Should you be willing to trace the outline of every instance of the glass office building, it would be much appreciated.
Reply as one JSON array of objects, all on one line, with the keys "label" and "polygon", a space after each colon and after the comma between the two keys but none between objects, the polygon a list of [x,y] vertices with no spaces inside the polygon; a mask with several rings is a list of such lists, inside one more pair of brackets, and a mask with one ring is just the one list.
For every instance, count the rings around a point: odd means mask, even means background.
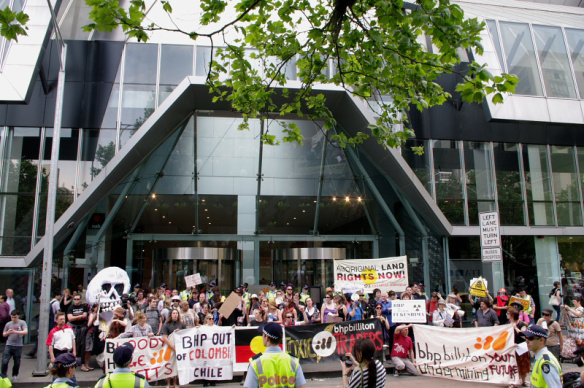
[{"label": "glass office building", "polygon": [[[86,285],[92,274],[109,265],[127,269],[132,282],[151,289],[163,282],[180,289],[187,274],[200,273],[204,281],[216,280],[225,292],[244,282],[260,287],[270,282],[331,286],[333,259],[408,256],[410,282],[424,283],[427,291],[467,290],[471,277],[486,276],[492,293],[502,286],[511,291],[522,284],[531,285],[535,298],[545,305],[553,282],[562,278],[578,289],[584,268],[584,212],[582,188],[584,175],[584,29],[584,9],[509,0],[503,13],[497,0],[458,2],[468,15],[487,21],[483,35],[484,55],[475,59],[487,63],[490,71],[515,73],[521,80],[516,95],[509,96],[502,105],[463,103],[455,97],[441,107],[409,114],[417,135],[401,150],[381,148],[374,139],[356,148],[343,149],[330,138],[336,132],[357,133],[376,117],[367,105],[334,88],[324,91],[339,126],[324,134],[318,123],[290,116],[275,120],[251,120],[249,131],[237,130],[242,119],[226,104],[213,102],[204,83],[211,47],[166,34],[154,34],[149,44],[126,41],[121,33],[87,33],[79,29],[88,21],[88,7],[72,0],[54,3],[67,52],[59,161],[51,160],[60,50],[48,31],[47,17],[32,26],[30,36],[17,42],[0,41],[0,193],[0,279],[20,296],[25,310],[35,319],[44,242],[49,181],[57,179],[56,220],[54,231],[54,289]],[[498,210],[502,227],[503,263],[481,263],[478,213]],[[281,134],[283,121],[297,124],[305,138],[304,145],[267,146],[260,143],[261,133]],[[35,9],[37,16],[48,14],[43,1],[13,2],[11,8]],[[291,64],[285,69],[294,87],[296,68]],[[446,76],[440,81],[449,89],[456,76]],[[424,145],[422,156],[412,153],[410,147]],[[53,178],[49,166],[57,161],[59,174]]]}]

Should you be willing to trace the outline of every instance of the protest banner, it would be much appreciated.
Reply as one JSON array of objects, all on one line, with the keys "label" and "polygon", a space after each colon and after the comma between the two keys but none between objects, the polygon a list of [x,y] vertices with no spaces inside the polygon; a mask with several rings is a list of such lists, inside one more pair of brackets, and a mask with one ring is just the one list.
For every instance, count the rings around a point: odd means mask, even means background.
[{"label": "protest banner", "polygon": [[[234,372],[240,372],[247,371],[249,364],[249,359],[257,356],[265,352],[266,348],[263,344],[263,340],[261,332],[258,329],[258,327],[235,327],[235,354],[236,352],[234,367]],[[284,350],[285,339],[280,347]]]},{"label": "protest banner", "polygon": [[129,367],[131,371],[145,376],[148,381],[154,381],[169,378],[177,375],[176,358],[174,353],[164,341],[162,337],[155,337],[124,338],[108,339],[106,341],[104,351],[106,372],[110,373],[114,371],[115,365],[113,358],[114,350],[119,346],[128,342],[134,346],[134,352],[132,362]]},{"label": "protest banner", "polygon": [[298,358],[301,363],[326,362],[340,361],[340,356],[352,351],[355,340],[362,338],[367,338],[372,340],[376,349],[376,355],[379,355],[383,349],[384,337],[380,321],[376,319],[368,320],[348,321],[331,324],[325,324],[290,326],[285,327],[285,349],[289,354]]},{"label": "protest banner", "polygon": [[512,325],[506,325],[489,327],[454,329],[422,325],[414,325],[413,328],[415,337],[416,365],[421,375],[471,382],[479,382],[510,385],[520,385],[514,342],[514,330]]},{"label": "protest banner", "polygon": [[408,284],[408,277],[407,256],[401,256],[399,257],[393,257],[377,259],[334,260],[334,282],[335,291],[341,292],[345,289],[363,289],[366,293],[371,293],[375,288],[379,288],[383,292],[387,292],[391,290],[404,291]]},{"label": "protest banner", "polygon": [[231,327],[209,326],[202,326],[175,332],[176,363],[180,385],[185,385],[194,380],[231,380],[233,377],[233,364],[235,360],[235,330]]},{"label": "protest banner", "polygon": [[524,312],[528,310],[530,306],[530,300],[521,298],[516,296],[511,296],[509,299],[509,305],[510,307],[512,303],[516,303],[517,302],[522,304],[523,306],[523,310]]},{"label": "protest banner", "polygon": [[392,323],[427,323],[426,304],[425,300],[393,300],[391,308],[392,318]]}]

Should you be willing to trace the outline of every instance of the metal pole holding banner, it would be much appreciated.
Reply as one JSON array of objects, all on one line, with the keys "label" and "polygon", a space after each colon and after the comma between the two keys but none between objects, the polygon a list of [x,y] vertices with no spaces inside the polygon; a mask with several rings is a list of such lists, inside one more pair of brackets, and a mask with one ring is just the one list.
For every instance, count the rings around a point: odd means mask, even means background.
[{"label": "metal pole holding banner", "polygon": [[38,338],[37,364],[36,369],[33,373],[34,376],[45,376],[48,374],[47,369],[47,350],[46,341],[48,337],[49,325],[49,313],[51,296],[51,284],[53,257],[53,242],[56,202],[57,198],[58,180],[58,167],[60,143],[60,136],[62,117],[65,77],[65,69],[67,46],[58,40],[57,45],[62,44],[57,89],[51,157],[50,178],[48,190],[47,209],[46,213],[45,242],[43,259],[42,274]]}]

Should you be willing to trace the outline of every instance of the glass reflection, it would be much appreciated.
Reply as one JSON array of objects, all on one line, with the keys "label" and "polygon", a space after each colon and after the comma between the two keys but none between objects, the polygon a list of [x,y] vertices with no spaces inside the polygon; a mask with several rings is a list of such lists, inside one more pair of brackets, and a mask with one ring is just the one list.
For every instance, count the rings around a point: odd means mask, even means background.
[{"label": "glass reflection", "polygon": [[547,147],[544,145],[523,145],[523,159],[525,174],[525,179],[527,198],[529,209],[529,220],[531,225],[555,225],[552,200],[551,183],[547,157]]},{"label": "glass reflection", "polygon": [[[429,147],[430,142],[426,140],[408,139],[405,147],[402,148],[402,153],[403,157],[430,194],[433,195],[430,158],[432,153]],[[423,155],[418,155],[412,151],[412,147],[418,147],[423,145],[424,151]]]},{"label": "glass reflection", "polygon": [[519,161],[519,146],[514,143],[493,143],[497,190],[500,219],[502,225],[525,225],[525,220],[523,212],[524,206],[522,183]]},{"label": "glass reflection", "polygon": [[576,171],[576,161],[573,147],[559,146],[551,146],[551,160],[553,175],[554,191],[556,202],[558,225],[582,225],[581,206],[581,202],[578,184],[578,179]]},{"label": "glass reflection", "polygon": [[565,31],[569,46],[570,50],[570,57],[572,61],[577,81],[580,98],[583,98],[584,94],[584,30],[576,29],[572,29],[566,28]]},{"label": "glass reflection", "polygon": [[470,225],[478,225],[478,213],[497,210],[495,208],[494,179],[492,167],[492,158],[489,143],[469,142],[464,142],[464,155],[466,178],[468,203],[469,221]]},{"label": "glass reflection", "polygon": [[444,214],[453,225],[463,225],[465,221],[464,214],[464,201],[462,187],[462,172],[460,154],[460,146],[459,142],[455,141],[434,140],[432,149],[434,160],[434,169],[436,193],[436,200],[438,205]]}]

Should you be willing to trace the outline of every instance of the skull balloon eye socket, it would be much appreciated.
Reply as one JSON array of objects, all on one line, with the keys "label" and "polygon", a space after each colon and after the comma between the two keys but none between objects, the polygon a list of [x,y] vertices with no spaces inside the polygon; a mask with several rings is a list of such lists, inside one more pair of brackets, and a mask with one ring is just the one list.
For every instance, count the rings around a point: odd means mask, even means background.
[{"label": "skull balloon eye socket", "polygon": [[102,285],[102,289],[107,292],[109,293],[109,292],[111,288],[112,287],[110,283],[105,283]]},{"label": "skull balloon eye socket", "polygon": [[120,294],[120,297],[123,293],[124,289],[124,284],[118,284],[114,286],[115,289],[119,296]]}]

